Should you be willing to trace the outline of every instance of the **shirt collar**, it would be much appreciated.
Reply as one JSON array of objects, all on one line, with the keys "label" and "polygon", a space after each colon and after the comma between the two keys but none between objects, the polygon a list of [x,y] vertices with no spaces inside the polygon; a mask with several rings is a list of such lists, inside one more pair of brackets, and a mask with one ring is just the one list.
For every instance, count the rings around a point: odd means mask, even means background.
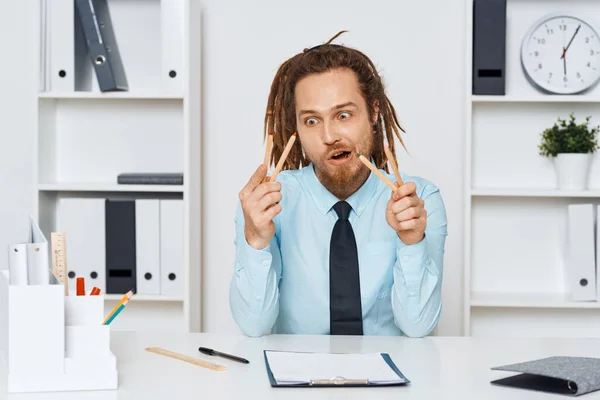
[{"label": "shirt collar", "polygon": [[[339,199],[326,189],[319,180],[315,172],[313,162],[307,166],[307,176],[309,193],[313,198],[318,208],[322,214],[326,215],[339,200]],[[366,208],[376,190],[378,182],[375,174],[371,172],[363,185],[346,200],[350,205],[352,209],[359,217]]]}]

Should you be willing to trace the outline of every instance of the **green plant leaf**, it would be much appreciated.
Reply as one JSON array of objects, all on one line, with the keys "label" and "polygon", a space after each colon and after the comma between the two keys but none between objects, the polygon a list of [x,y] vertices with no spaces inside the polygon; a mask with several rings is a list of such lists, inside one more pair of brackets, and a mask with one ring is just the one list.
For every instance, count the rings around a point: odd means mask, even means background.
[{"label": "green plant leaf", "polygon": [[568,121],[559,117],[557,118],[557,122],[551,127],[544,130],[541,134],[541,142],[538,147],[540,155],[548,157],[555,157],[561,153],[594,153],[598,148],[597,135],[600,130],[600,127],[596,126],[591,128],[589,126],[591,116],[586,117],[585,122],[577,124],[575,118],[574,113],[570,113]]}]

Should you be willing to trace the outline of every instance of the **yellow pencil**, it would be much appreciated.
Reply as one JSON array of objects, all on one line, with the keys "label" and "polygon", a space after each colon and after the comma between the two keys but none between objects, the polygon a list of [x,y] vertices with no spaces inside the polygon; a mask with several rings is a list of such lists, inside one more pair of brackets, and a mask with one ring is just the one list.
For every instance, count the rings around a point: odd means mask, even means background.
[{"label": "yellow pencil", "polygon": [[395,191],[399,188],[396,186],[377,169],[372,163],[359,153],[357,154],[358,158],[372,171],[387,185],[395,192]]},{"label": "yellow pencil", "polygon": [[104,321],[103,324],[107,324],[106,323],[119,308],[120,306],[131,298],[133,294],[133,293],[132,289],[126,293],[116,305]]},{"label": "yellow pencil", "polygon": [[273,141],[273,135],[269,133],[268,137],[265,151],[264,162],[265,166],[269,167],[271,156]]},{"label": "yellow pencil", "polygon": [[400,174],[397,163],[396,164],[395,159],[391,151],[387,145],[386,144],[384,148],[386,156],[391,166],[397,181],[400,185],[403,185],[403,181]]}]

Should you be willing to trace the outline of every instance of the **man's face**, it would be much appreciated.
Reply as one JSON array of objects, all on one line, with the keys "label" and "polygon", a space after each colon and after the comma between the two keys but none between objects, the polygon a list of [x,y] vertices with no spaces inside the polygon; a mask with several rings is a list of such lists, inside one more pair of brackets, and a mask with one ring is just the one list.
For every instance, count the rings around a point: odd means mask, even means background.
[{"label": "man's face", "polygon": [[298,133],[306,155],[314,165],[317,176],[324,186],[336,195],[350,195],[360,186],[368,174],[368,170],[357,157],[357,151],[369,159],[373,145],[373,121],[370,121],[367,105],[361,94],[358,81],[353,71],[346,69],[338,69],[319,74],[314,74],[299,81],[295,87],[296,117]]}]

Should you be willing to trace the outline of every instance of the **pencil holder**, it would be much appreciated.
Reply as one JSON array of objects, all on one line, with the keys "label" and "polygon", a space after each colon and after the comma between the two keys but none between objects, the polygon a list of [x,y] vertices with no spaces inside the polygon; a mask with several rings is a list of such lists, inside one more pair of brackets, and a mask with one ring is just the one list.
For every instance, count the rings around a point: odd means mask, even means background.
[{"label": "pencil holder", "polygon": [[110,327],[102,324],[104,317],[104,296],[65,296],[63,285],[51,274],[49,285],[35,285],[19,286],[9,285],[9,271],[0,271],[0,306],[2,310],[0,325],[0,351],[7,379],[9,393],[116,389],[118,385],[117,359],[110,349]]}]

